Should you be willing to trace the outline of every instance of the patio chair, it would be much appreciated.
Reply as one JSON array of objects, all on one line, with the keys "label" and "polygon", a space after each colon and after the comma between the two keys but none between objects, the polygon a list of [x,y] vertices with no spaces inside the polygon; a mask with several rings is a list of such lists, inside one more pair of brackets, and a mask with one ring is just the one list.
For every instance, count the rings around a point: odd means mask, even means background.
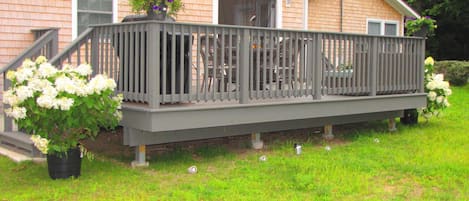
[{"label": "patio chair", "polygon": [[[226,61],[228,57],[226,54],[224,59],[222,56],[222,51],[220,42],[218,37],[213,35],[205,35],[200,37],[200,55],[204,64],[204,70],[206,65],[207,67],[206,77],[204,73],[201,89],[202,92],[207,85],[209,92],[215,83],[218,85],[217,91],[221,91],[221,83],[224,82],[224,91],[227,91],[228,77],[231,74],[233,83],[235,80],[235,73],[231,72],[227,72],[227,68]],[[236,68],[232,68],[232,71],[236,72]],[[236,65],[234,62],[232,65]],[[208,80],[204,79],[207,77]]]},{"label": "patio chair", "polygon": [[277,73],[276,77],[279,84],[281,90],[284,83],[290,81],[289,85],[290,85],[293,90],[294,83],[297,79],[297,66],[299,66],[300,45],[300,41],[296,40],[292,38],[285,38],[279,42],[279,57]]}]

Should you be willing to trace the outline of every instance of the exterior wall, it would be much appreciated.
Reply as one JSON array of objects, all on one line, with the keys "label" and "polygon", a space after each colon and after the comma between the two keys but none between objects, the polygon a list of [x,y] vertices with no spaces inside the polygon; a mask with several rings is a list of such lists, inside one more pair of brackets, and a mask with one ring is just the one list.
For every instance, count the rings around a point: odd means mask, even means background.
[{"label": "exterior wall", "polygon": [[336,32],[340,31],[340,0],[309,0],[308,17],[308,29],[316,31],[332,31]]},{"label": "exterior wall", "polygon": [[282,9],[283,13],[282,24],[282,28],[287,29],[304,29],[303,21],[304,17],[304,5],[303,0],[291,0],[291,1],[290,5],[286,5],[285,1],[282,0]]},{"label": "exterior wall", "polygon": [[71,0],[42,0],[28,1],[2,0],[0,3],[0,40],[0,66],[3,67],[33,43],[34,38],[31,29],[54,27],[59,27],[59,50],[64,48],[71,40],[72,34],[72,15]]},{"label": "exterior wall", "polygon": [[183,0],[184,4],[184,8],[179,12],[177,17],[176,18],[177,21],[182,22],[200,23],[207,24],[211,24],[212,22],[212,0]]},{"label": "exterior wall", "polygon": [[[358,33],[366,33],[367,29],[367,19],[375,19],[397,21],[398,23],[399,34],[403,36],[403,28],[402,15],[383,0],[344,0],[343,21],[343,32]],[[308,25],[309,29],[317,31],[329,31],[340,32],[340,0],[309,0],[309,20]]]},{"label": "exterior wall", "polygon": [[134,14],[132,11],[132,9],[128,2],[128,0],[118,0],[118,22],[122,21],[122,19],[126,16]]}]

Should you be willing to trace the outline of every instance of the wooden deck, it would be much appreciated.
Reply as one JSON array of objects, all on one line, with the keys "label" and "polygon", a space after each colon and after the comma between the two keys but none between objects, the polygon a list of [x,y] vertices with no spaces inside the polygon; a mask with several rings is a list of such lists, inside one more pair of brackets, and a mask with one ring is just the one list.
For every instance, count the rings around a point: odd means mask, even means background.
[{"label": "wooden deck", "polygon": [[[423,87],[425,42],[424,38],[375,36],[359,34],[318,32],[301,30],[288,30],[250,27],[146,21],[139,22],[98,25],[90,27],[65,49],[50,60],[54,66],[86,62],[92,64],[94,73],[104,73],[117,81],[117,92],[124,94],[123,119],[121,123],[124,127],[124,144],[139,147],[136,154],[138,163],[144,163],[144,145],[255,133],[384,119],[392,119],[402,116],[404,110],[422,107],[427,103]],[[12,131],[11,119],[5,117],[5,131]],[[35,47],[28,54],[33,55],[42,47]],[[3,71],[19,67],[11,66]],[[48,41],[37,43],[44,46]]]}]

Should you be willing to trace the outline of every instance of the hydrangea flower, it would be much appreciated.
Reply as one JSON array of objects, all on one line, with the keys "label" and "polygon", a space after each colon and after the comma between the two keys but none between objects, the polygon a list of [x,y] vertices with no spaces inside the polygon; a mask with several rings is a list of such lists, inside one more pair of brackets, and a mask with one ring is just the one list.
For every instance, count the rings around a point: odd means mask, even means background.
[{"label": "hydrangea flower", "polygon": [[11,106],[4,110],[6,115],[14,119],[19,128],[29,133],[34,134],[31,138],[38,149],[45,153],[65,152],[69,149],[77,146],[79,140],[96,136],[101,128],[114,128],[123,116],[119,110],[124,96],[113,94],[116,87],[115,81],[104,75],[98,75],[88,81],[93,69],[87,64],[82,64],[77,67],[66,65],[61,70],[46,62],[47,58],[40,56],[34,62],[27,58],[16,71],[8,71],[6,77],[11,83],[11,87],[3,93],[3,102]]},{"label": "hydrangea flower", "polygon": [[447,98],[449,96],[452,94],[452,90],[450,88],[449,82],[444,80],[444,74],[433,74],[434,64],[434,60],[431,56],[425,59],[425,79],[424,81],[425,91],[427,94],[427,106],[419,110],[423,117],[427,119],[433,116],[437,116],[441,113],[438,111],[450,106],[450,104]]}]

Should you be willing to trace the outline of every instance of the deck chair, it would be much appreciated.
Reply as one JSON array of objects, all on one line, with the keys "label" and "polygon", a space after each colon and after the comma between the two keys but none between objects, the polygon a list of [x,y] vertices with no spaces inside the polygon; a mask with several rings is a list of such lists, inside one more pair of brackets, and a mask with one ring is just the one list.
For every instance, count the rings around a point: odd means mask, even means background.
[{"label": "deck chair", "polygon": [[281,89],[284,83],[289,82],[290,87],[292,88],[294,87],[294,83],[297,79],[297,71],[299,66],[299,62],[300,49],[301,49],[300,45],[300,41],[296,40],[292,38],[284,38],[279,44],[279,57],[278,55],[279,60],[278,62],[279,66],[277,72],[276,78],[279,83],[280,89]]},{"label": "deck chair", "polygon": [[[203,76],[203,82],[201,87],[201,91],[205,89],[206,86],[208,86],[208,92],[212,89],[215,83],[217,86],[217,91],[227,91],[228,89],[229,76],[231,76],[231,82],[236,84],[236,54],[231,55],[232,61],[230,62],[227,60],[230,58],[228,50],[235,51],[235,49],[231,48],[225,48],[226,50],[222,50],[221,42],[219,36],[209,35],[205,35],[200,37],[200,53],[202,60],[204,64],[203,68],[207,67],[205,74]],[[223,90],[221,86],[222,81],[224,85]],[[228,72],[228,69],[231,69],[231,72]],[[231,68],[227,66],[231,64]],[[228,45],[225,46],[228,47]]]}]

